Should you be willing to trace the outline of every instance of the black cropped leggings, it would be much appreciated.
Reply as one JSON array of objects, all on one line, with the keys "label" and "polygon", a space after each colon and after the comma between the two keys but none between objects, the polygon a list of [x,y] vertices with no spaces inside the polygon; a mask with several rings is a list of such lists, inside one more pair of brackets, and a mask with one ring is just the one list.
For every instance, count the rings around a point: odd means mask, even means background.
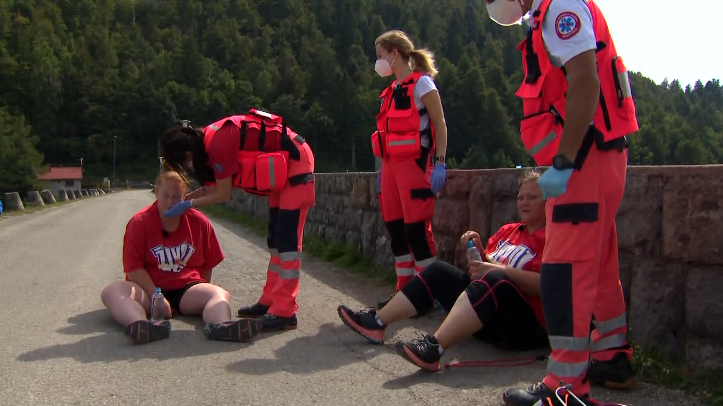
[{"label": "black cropped leggings", "polygon": [[418,315],[423,315],[432,310],[435,298],[447,312],[451,310],[460,295],[465,291],[483,327],[474,334],[475,337],[498,347],[510,350],[528,350],[548,346],[548,336],[526,299],[505,274],[500,271],[490,271],[479,279],[471,281],[469,274],[445,262],[438,261],[431,264],[403,287],[401,291],[415,307]]}]

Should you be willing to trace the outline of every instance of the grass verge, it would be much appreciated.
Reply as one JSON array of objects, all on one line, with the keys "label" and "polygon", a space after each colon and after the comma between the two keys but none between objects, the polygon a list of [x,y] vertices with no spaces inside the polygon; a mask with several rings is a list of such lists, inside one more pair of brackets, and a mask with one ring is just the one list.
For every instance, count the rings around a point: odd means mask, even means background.
[{"label": "grass verge", "polygon": [[686,366],[685,360],[670,361],[660,352],[650,347],[643,347],[634,343],[634,350],[633,365],[640,380],[671,389],[681,390],[704,401],[710,406],[723,406],[723,372],[717,371],[693,370]]},{"label": "grass verge", "polygon": [[[330,263],[354,274],[359,275],[381,284],[394,286],[396,279],[394,272],[383,269],[375,263],[362,255],[358,250],[348,245],[334,242],[326,242],[316,236],[308,234],[304,236],[303,252],[319,260]],[[261,237],[267,237],[267,224],[264,220],[256,218],[248,214],[219,205],[202,207],[198,209],[207,215],[228,220],[243,226]]]},{"label": "grass verge", "polygon": [[[635,350],[633,361],[633,365],[640,380],[671,389],[683,391],[704,401],[710,406],[723,406],[723,374],[709,371],[694,371],[687,368],[683,362],[674,362],[668,361],[658,352],[651,348],[633,344]],[[326,242],[313,235],[306,235],[304,239],[304,252],[315,258],[335,265],[358,275],[366,277],[386,285],[394,286],[395,278],[394,273],[380,268],[377,264],[365,257],[356,249],[344,244]],[[243,226],[260,236],[265,237],[267,233],[267,227],[266,222],[245,213],[236,211],[221,205],[201,207],[200,210],[209,216],[226,219]]]},{"label": "grass verge", "polygon": [[24,210],[16,210],[4,211],[0,217],[14,217],[34,213],[48,209],[65,205],[72,202],[77,200],[73,200],[71,201],[65,201],[61,202],[59,201],[55,203],[47,204],[43,206],[37,205],[32,205],[26,204]]}]

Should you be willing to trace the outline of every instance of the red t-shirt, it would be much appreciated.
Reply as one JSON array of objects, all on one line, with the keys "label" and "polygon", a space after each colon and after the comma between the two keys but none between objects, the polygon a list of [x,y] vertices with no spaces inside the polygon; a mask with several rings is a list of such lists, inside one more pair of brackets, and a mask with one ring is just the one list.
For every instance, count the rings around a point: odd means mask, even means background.
[{"label": "red t-shirt", "polygon": [[[490,259],[507,266],[540,274],[543,251],[545,242],[545,228],[540,228],[531,234],[526,231],[524,223],[513,223],[502,226],[488,241],[485,252]],[[540,298],[524,295],[542,326],[545,327],[544,315]]]},{"label": "red t-shirt", "polygon": [[239,170],[238,154],[240,143],[240,135],[238,127],[229,119],[214,133],[209,145],[205,148],[209,158],[209,164],[213,171],[217,180],[227,178],[235,174]]},{"label": "red t-shirt", "polygon": [[180,289],[190,282],[202,281],[201,272],[212,269],[224,260],[224,256],[210,221],[201,213],[193,208],[181,215],[179,227],[164,238],[162,224],[157,202],[153,204],[137,212],[128,222],[124,238],[123,253],[123,265],[125,274],[141,269],[145,269],[156,286],[164,290]]}]

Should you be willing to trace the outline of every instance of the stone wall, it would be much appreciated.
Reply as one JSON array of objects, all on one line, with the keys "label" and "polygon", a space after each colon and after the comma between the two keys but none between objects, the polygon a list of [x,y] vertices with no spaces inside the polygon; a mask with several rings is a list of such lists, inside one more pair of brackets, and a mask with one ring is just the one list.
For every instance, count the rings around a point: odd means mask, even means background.
[{"label": "stone wall", "polygon": [[[692,366],[723,367],[723,228],[723,165],[706,166],[629,167],[626,195],[617,216],[621,280],[626,298],[632,334],[638,343],[653,343],[670,354],[684,355]],[[465,230],[476,230],[486,239],[503,224],[516,220],[516,187],[521,168],[490,170],[449,171],[446,186],[437,202],[433,226],[440,258],[463,266],[464,254],[456,241]],[[359,248],[364,254],[391,269],[393,261],[379,211],[375,173],[341,173],[337,174],[317,174],[317,202],[309,213],[304,231],[330,241],[344,242]],[[266,199],[235,191],[233,199],[226,205],[261,218],[267,217]]]}]

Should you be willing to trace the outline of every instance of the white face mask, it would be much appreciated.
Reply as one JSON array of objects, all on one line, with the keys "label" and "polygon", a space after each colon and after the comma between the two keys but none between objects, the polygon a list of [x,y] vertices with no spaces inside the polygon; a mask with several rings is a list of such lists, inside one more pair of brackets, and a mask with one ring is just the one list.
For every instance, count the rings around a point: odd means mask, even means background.
[{"label": "white face mask", "polygon": [[[387,58],[382,59],[378,59],[375,63],[375,71],[382,77],[387,77],[391,75],[393,73],[392,70],[391,64],[387,61],[388,55]],[[392,64],[395,60],[395,57],[392,62]]]},{"label": "white face mask", "polygon": [[522,0],[493,0],[490,3],[489,1],[486,5],[490,18],[501,26],[509,26],[514,25],[520,22],[524,14],[522,4]]}]

